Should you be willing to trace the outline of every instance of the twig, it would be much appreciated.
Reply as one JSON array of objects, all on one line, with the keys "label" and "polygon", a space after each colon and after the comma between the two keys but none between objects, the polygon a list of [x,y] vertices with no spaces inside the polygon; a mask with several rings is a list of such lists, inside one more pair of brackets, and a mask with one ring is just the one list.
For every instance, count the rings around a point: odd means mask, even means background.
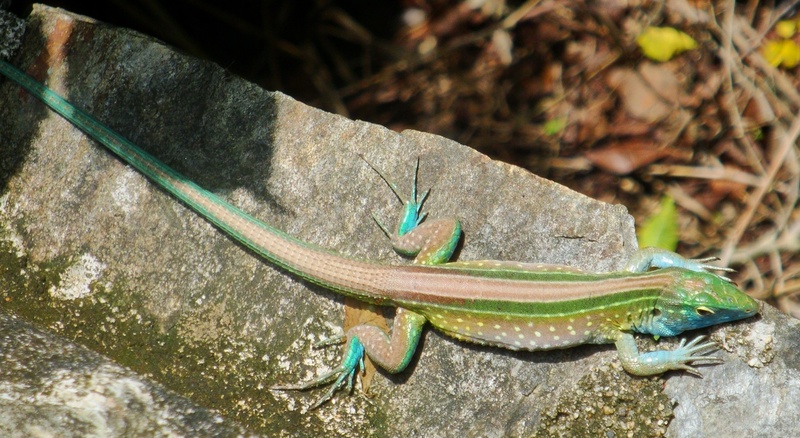
[{"label": "twig", "polygon": [[741,264],[749,260],[768,254],[773,251],[788,253],[793,253],[800,252],[800,219],[787,228],[777,236],[774,233],[770,234],[765,234],[755,241],[738,248],[731,254],[730,263],[735,264]]},{"label": "twig", "polygon": [[712,22],[722,37],[722,48],[718,52],[724,63],[726,72],[724,83],[725,95],[722,102],[726,109],[734,132],[734,140],[743,146],[745,154],[749,159],[751,166],[760,173],[764,172],[759,155],[755,150],[754,146],[750,139],[745,133],[744,125],[741,116],[741,112],[736,102],[736,97],[734,92],[733,81],[734,71],[738,72],[739,68],[734,68],[735,60],[740,59],[734,56],[733,42],[734,24],[734,17],[735,2],[732,1],[727,4],[727,9],[724,16],[724,29],[714,20]]},{"label": "twig", "polygon": [[667,187],[666,191],[676,202],[679,205],[683,208],[693,213],[697,216],[706,221],[709,221],[713,219],[713,214],[694,197],[686,193],[680,185],[676,184],[671,184]]},{"label": "twig", "polygon": [[731,260],[733,254],[753,216],[756,209],[760,204],[767,191],[771,186],[790,151],[800,135],[800,117],[796,117],[787,133],[783,136],[783,140],[770,164],[769,168],[761,183],[750,196],[744,212],[740,217],[727,241],[723,246],[720,257],[722,261],[723,265],[728,265]]},{"label": "twig", "polygon": [[744,171],[726,166],[711,167],[709,166],[694,166],[667,164],[653,164],[648,167],[647,173],[651,175],[667,175],[671,177],[679,177],[715,180],[725,180],[730,181],[748,186],[759,186],[762,178]]}]

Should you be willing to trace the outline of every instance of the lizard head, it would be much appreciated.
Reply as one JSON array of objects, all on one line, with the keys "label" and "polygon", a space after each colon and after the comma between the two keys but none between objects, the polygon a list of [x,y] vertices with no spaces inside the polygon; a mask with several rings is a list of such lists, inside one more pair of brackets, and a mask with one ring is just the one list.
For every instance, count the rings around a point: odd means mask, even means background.
[{"label": "lizard head", "polygon": [[741,291],[732,283],[712,273],[695,271],[679,268],[670,268],[674,275],[674,283],[663,291],[656,303],[646,331],[657,336],[674,336],[682,332],[746,318],[755,315],[759,308],[758,302]]}]

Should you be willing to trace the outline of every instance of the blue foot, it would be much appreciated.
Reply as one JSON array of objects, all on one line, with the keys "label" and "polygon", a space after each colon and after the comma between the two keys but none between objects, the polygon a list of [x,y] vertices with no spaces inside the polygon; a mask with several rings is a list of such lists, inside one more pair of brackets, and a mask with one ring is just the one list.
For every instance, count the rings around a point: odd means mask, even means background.
[{"label": "blue foot", "polygon": [[[348,392],[352,391],[357,374],[364,371],[364,347],[357,337],[352,337],[345,346],[345,355],[340,366],[311,381],[294,385],[284,385],[274,386],[270,389],[281,390],[304,390],[320,386],[334,380],[328,391],[309,408],[309,410],[315,409],[331,399],[335,392],[346,386]],[[329,345],[336,342],[335,340],[322,342],[319,346]]]}]

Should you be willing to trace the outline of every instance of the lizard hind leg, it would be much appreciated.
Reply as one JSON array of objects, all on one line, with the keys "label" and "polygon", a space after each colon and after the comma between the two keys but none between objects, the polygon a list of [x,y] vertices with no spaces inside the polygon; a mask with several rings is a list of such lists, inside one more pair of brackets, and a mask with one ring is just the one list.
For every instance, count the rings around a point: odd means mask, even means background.
[{"label": "lizard hind leg", "polygon": [[[413,356],[420,338],[423,327],[426,321],[425,317],[407,309],[398,308],[390,335],[383,329],[371,324],[363,324],[355,326],[348,330],[346,334],[347,341],[345,345],[343,358],[339,366],[310,381],[298,384],[274,386],[270,389],[283,390],[304,390],[324,385],[332,381],[331,387],[308,409],[315,409],[329,400],[340,389],[347,387],[348,392],[352,390],[356,377],[364,368],[364,358],[365,354],[381,368],[390,373],[399,373],[405,369]],[[341,338],[335,338],[331,341],[324,341],[323,346],[338,342]]]}]

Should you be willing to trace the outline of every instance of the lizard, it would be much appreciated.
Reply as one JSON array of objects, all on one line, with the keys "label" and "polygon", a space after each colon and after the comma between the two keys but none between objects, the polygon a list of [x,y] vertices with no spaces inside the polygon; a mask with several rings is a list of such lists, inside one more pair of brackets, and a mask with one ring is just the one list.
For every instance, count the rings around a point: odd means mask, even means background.
[{"label": "lizard", "polygon": [[462,234],[461,223],[453,218],[427,220],[421,208],[429,192],[417,197],[417,162],[410,199],[404,200],[394,185],[378,172],[405,207],[395,232],[374,219],[399,254],[414,258],[410,265],[393,265],[348,257],[298,239],[246,213],[189,180],[70,102],[4,60],[0,60],[0,73],[15,82],[132,167],[235,240],[289,274],[365,303],[397,308],[390,332],[373,324],[359,324],[322,344],[345,343],[341,364],[318,378],[300,384],[276,385],[272,389],[306,389],[330,383],[328,390],[312,405],[312,410],[329,400],[341,389],[351,390],[364,366],[365,355],[389,374],[402,372],[413,358],[426,323],[457,340],[513,350],[533,351],[566,348],[586,344],[615,344],[622,367],[631,375],[650,376],[678,369],[701,377],[695,363],[721,363],[721,359],[710,355],[717,347],[700,335],[688,343],[684,338],[675,350],[638,351],[634,333],[663,337],[676,336],[686,331],[747,318],[758,313],[759,303],[740,290],[731,280],[715,272],[732,270],[708,264],[716,258],[689,259],[670,251],[648,247],[635,252],[622,271],[600,273],[584,271],[566,266],[495,260],[450,261]]}]

